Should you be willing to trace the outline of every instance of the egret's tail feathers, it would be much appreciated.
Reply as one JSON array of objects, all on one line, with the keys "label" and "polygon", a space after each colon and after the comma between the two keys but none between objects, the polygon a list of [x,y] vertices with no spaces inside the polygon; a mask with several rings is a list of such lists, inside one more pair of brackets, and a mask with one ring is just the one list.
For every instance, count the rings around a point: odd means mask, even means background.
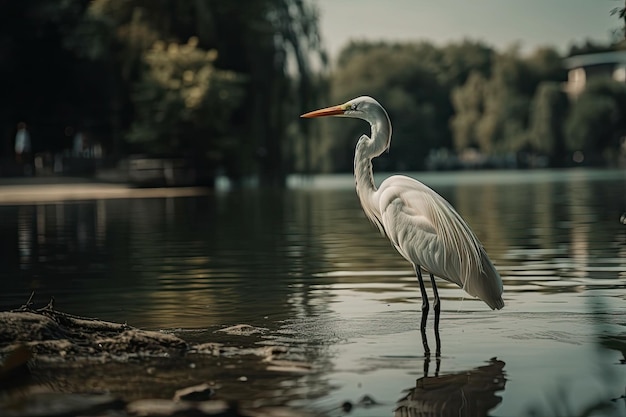
[{"label": "egret's tail feathers", "polygon": [[485,300],[487,299],[482,300],[493,310],[499,310],[503,308],[505,304],[501,296],[497,298],[499,299]]},{"label": "egret's tail feathers", "polygon": [[482,260],[482,271],[477,275],[465,282],[464,288],[466,292],[481,299],[493,310],[498,310],[504,308],[504,302],[502,298],[503,286],[501,278],[495,267],[483,250],[481,254]]}]

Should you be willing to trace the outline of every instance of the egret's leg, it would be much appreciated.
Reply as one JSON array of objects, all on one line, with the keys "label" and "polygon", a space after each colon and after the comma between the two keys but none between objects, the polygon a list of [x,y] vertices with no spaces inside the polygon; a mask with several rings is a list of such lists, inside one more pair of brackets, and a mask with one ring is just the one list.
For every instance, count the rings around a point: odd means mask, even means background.
[{"label": "egret's leg", "polygon": [[421,293],[422,299],[422,314],[421,325],[420,330],[424,331],[426,327],[426,323],[429,311],[429,303],[428,298],[421,273],[420,266],[415,266],[415,270],[417,275]]},{"label": "egret's leg", "polygon": [[435,279],[432,273],[430,273],[430,276],[432,287],[434,294],[434,299],[433,306],[435,314],[434,325],[435,334],[436,340],[436,356],[440,356],[441,350],[441,345],[439,331],[439,324],[440,318],[441,304],[436,284]]},{"label": "egret's leg", "polygon": [[424,350],[426,356],[430,355],[430,349],[428,345],[426,333],[426,323],[428,315],[429,309],[429,305],[428,298],[421,273],[420,266],[416,265],[415,268],[420,288],[422,299],[422,313],[420,329]]}]

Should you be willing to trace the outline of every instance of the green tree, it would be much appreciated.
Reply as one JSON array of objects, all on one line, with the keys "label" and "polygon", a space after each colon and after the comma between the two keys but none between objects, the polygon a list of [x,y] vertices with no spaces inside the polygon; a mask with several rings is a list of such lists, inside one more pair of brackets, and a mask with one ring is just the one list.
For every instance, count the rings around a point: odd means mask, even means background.
[{"label": "green tree", "polygon": [[[151,69],[143,70],[144,57],[154,56],[146,52],[158,40],[168,43],[180,43],[197,36],[199,50],[217,50],[220,54],[211,64],[217,70],[224,70],[240,74],[246,80],[240,105],[234,109],[229,124],[229,135],[238,145],[223,149],[222,158],[219,162],[230,176],[236,179],[244,175],[258,175],[265,184],[282,184],[286,173],[285,161],[287,157],[285,147],[287,127],[306,109],[311,107],[315,93],[311,86],[316,80],[312,70],[315,61],[323,68],[326,60],[318,34],[316,10],[305,0],[243,0],[235,2],[228,0],[200,0],[181,2],[173,0],[94,0],[90,6],[92,18],[107,25],[114,36],[108,39],[107,50],[117,72],[114,82],[116,94],[111,103],[111,113],[118,116],[119,124],[127,128],[131,125],[134,111],[141,114],[143,127],[149,118],[143,117],[151,110],[135,108],[148,103],[144,100],[129,100],[137,83],[143,92],[151,82],[141,79],[153,73]],[[178,106],[182,113],[169,115],[180,119],[178,126],[194,127],[184,123],[188,109]],[[137,129],[129,138],[137,139]],[[207,140],[221,140],[210,136]]]},{"label": "green tree", "polygon": [[[394,129],[392,152],[374,162],[382,169],[422,169],[426,157],[431,149],[452,147],[452,137],[448,123],[453,111],[449,89],[463,81],[471,71],[471,67],[475,62],[479,67],[478,72],[487,71],[490,52],[479,44],[465,43],[461,46],[449,45],[443,49],[426,42],[410,43],[352,42],[343,49],[338,59],[337,66],[331,77],[331,88],[333,101],[342,101],[364,94],[373,96],[385,106],[392,118]],[[334,142],[335,164],[342,170],[351,170],[354,143],[363,131],[363,126],[357,123],[339,125],[330,120],[327,124],[334,128],[325,136]],[[464,46],[478,53],[474,58],[465,52]]]},{"label": "green tree", "polygon": [[545,81],[565,82],[567,78],[567,72],[563,65],[563,58],[557,50],[551,47],[539,47],[528,56],[523,59],[528,68],[530,80],[528,84],[528,93],[534,92],[537,88],[539,84]]},{"label": "green tree", "polygon": [[608,78],[589,81],[585,90],[574,102],[566,119],[565,128],[566,148],[571,151],[581,151],[593,162],[600,157],[607,161],[612,161],[617,155],[619,148],[619,140],[626,135],[626,85]]},{"label": "green tree", "polygon": [[563,134],[563,125],[568,107],[567,97],[563,91],[560,83],[551,81],[545,81],[540,84],[531,103],[530,110],[530,117],[528,135],[528,145],[534,152],[552,156],[553,164],[557,165],[561,165],[564,161],[565,146]]},{"label": "green tree", "polygon": [[454,89],[452,93],[455,113],[451,121],[452,128],[456,136],[454,141],[458,151],[462,151],[464,146],[475,145],[484,153],[491,153],[512,151],[518,149],[525,128],[528,100],[526,96],[520,92],[528,78],[528,69],[519,57],[517,49],[514,48],[504,53],[498,54],[494,57],[491,70],[491,76],[483,82],[481,76],[472,76],[466,81],[465,86]]},{"label": "green tree", "polygon": [[539,48],[526,58],[520,55],[518,47],[515,46],[504,52],[495,54],[491,57],[489,75],[485,77],[479,73],[472,73],[463,84],[452,89],[452,102],[455,110],[450,123],[454,138],[455,149],[461,151],[469,146],[475,146],[486,154],[519,152],[529,146],[529,124],[531,99],[536,93],[538,87],[542,81],[560,82],[564,79],[565,73],[561,66],[559,54],[553,48]]},{"label": "green tree", "polygon": [[486,79],[479,72],[472,72],[463,85],[453,89],[451,93],[455,114],[451,120],[451,124],[454,140],[455,149],[462,150],[479,144],[477,127],[482,117],[484,109],[484,102]]},{"label": "green tree", "polygon": [[232,111],[240,104],[243,92],[242,81],[235,73],[216,69],[213,64],[217,56],[217,50],[205,51],[197,47],[197,38],[193,37],[185,44],[156,42],[153,47],[144,53],[146,71],[137,84],[133,100],[136,109],[135,118],[127,138],[133,143],[138,144],[143,151],[155,153],[179,153],[184,149],[186,154],[211,160],[219,160],[223,152],[229,147],[233,146],[233,139],[227,140]]},{"label": "green tree", "polygon": [[469,40],[463,40],[463,42],[446,44],[441,50],[441,59],[440,68],[436,68],[441,77],[442,82],[451,89],[452,87],[463,85],[472,73],[479,74],[487,78],[490,76],[495,51],[490,47],[481,42],[477,42]]}]

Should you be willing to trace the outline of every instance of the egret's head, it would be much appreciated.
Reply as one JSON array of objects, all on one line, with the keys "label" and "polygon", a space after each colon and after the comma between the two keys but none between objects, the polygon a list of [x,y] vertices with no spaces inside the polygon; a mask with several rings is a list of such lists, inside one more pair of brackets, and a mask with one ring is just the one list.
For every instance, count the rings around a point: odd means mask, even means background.
[{"label": "egret's head", "polygon": [[314,111],[301,115],[304,118],[312,118],[326,116],[333,116],[357,118],[362,119],[370,123],[373,141],[369,141],[368,137],[364,135],[368,143],[372,142],[372,145],[368,145],[371,150],[371,155],[380,155],[384,150],[389,148],[391,137],[391,123],[388,115],[385,109],[374,99],[368,96],[362,96],[351,100],[343,104],[325,108]]},{"label": "egret's head", "polygon": [[383,114],[387,117],[386,113],[380,104],[374,99],[368,96],[362,96],[351,100],[343,104],[324,108],[301,115],[304,118],[312,118],[326,116],[333,116],[359,118],[372,122],[375,117]]}]

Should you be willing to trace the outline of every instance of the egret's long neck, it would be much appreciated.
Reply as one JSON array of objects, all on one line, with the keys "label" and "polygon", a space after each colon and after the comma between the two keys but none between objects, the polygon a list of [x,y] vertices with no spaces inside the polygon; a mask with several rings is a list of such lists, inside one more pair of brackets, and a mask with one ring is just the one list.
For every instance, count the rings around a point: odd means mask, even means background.
[{"label": "egret's long neck", "polygon": [[364,134],[359,140],[356,146],[354,162],[354,172],[357,192],[361,200],[367,198],[369,194],[375,192],[377,188],[373,178],[372,159],[382,154],[388,148],[391,136],[391,124],[386,113],[381,107],[382,113],[372,120],[368,120],[371,125],[371,139]]}]

